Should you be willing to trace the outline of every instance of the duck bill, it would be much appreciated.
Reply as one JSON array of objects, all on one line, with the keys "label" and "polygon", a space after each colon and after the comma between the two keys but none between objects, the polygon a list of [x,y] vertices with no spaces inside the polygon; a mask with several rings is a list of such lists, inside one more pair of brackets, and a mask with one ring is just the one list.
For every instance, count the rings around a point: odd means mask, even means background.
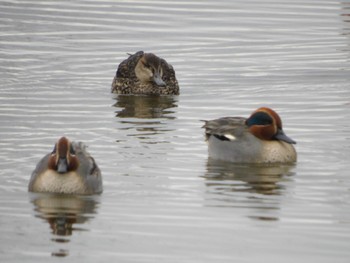
[{"label": "duck bill", "polygon": [[287,136],[283,131],[284,130],[279,129],[276,135],[275,134],[275,139],[286,142],[287,143],[292,144],[296,144],[296,142]]},{"label": "duck bill", "polygon": [[158,86],[165,86],[166,84],[162,79],[160,75],[159,74],[155,74],[153,77],[153,79],[154,83]]},{"label": "duck bill", "polygon": [[66,158],[59,158],[57,162],[57,172],[60,173],[66,173],[68,170],[68,166]]}]

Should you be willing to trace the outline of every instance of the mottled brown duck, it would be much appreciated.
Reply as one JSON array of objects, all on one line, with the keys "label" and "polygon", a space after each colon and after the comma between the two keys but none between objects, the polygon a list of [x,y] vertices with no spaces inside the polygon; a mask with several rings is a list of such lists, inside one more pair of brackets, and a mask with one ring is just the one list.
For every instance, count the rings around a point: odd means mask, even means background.
[{"label": "mottled brown duck", "polygon": [[145,53],[140,51],[130,56],[119,64],[118,69],[112,83],[112,87],[111,91],[118,94],[133,94],[156,95],[179,95],[179,88],[173,67],[163,59],[151,53]]}]

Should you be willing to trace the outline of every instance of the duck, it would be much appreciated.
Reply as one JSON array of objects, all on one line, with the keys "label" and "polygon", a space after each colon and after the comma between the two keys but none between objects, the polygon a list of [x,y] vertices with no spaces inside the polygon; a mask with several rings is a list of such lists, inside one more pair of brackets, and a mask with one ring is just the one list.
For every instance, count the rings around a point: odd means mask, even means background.
[{"label": "duck", "polygon": [[155,95],[179,95],[179,87],[173,67],[163,59],[152,53],[144,53],[143,51],[139,51],[134,54],[129,54],[129,57],[120,63],[112,83],[111,92],[119,94],[132,94]]},{"label": "duck", "polygon": [[52,152],[47,154],[40,160],[32,174],[29,182],[28,189],[29,192],[39,192],[65,194],[72,194],[89,195],[101,193],[103,189],[101,172],[94,159],[87,151],[85,143],[79,142],[71,142],[65,137],[61,137],[56,143]]},{"label": "duck", "polygon": [[297,154],[293,145],[297,143],[286,135],[282,128],[282,121],[279,115],[273,109],[266,107],[261,107],[254,111],[248,118],[242,117],[227,117],[206,121],[202,128],[205,128],[205,139],[208,145],[208,156],[213,159],[236,163],[295,163],[297,160]]}]

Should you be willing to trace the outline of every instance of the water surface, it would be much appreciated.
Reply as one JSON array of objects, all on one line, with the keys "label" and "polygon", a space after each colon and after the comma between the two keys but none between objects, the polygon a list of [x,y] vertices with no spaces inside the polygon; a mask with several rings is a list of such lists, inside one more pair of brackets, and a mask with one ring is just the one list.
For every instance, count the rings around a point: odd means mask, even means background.
[{"label": "water surface", "polygon": [[[58,260],[93,262],[262,262],[348,262],[350,258],[350,181],[349,176],[350,114],[350,1],[275,1],[202,1],[0,1],[0,122],[0,200],[1,257],[4,262],[44,262]],[[224,116],[247,116],[259,106],[270,106],[281,115],[286,133],[297,142],[298,162],[294,165],[261,166],[232,164],[208,160],[201,121]],[[84,141],[102,170],[104,182],[104,192],[101,196],[83,197],[26,193],[28,181],[37,162],[52,149],[56,140],[64,135],[71,139]],[[140,50],[156,53],[174,66],[182,94],[172,97],[120,96],[110,94],[110,86],[118,65],[127,55]]]}]

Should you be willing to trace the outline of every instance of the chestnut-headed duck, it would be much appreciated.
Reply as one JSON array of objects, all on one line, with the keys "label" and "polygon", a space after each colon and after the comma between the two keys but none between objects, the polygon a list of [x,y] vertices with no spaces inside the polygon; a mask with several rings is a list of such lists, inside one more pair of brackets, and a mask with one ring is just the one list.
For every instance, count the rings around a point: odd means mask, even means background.
[{"label": "chestnut-headed duck", "polygon": [[278,114],[273,110],[266,107],[262,107],[253,112],[249,118],[239,117],[225,117],[213,120],[206,121],[204,126],[205,130],[206,140],[208,144],[208,153],[210,158],[237,163],[294,163],[297,159],[297,153],[293,146],[296,142],[287,136],[282,129],[282,121]]},{"label": "chestnut-headed duck", "polygon": [[37,165],[31,176],[28,188],[29,192],[45,192],[52,193],[75,194],[81,194],[85,195],[92,194],[97,194],[102,192],[102,181],[101,172],[94,160],[86,150],[86,146],[81,142],[70,142],[66,137],[62,137],[56,143],[53,151],[42,158],[40,162]]}]

